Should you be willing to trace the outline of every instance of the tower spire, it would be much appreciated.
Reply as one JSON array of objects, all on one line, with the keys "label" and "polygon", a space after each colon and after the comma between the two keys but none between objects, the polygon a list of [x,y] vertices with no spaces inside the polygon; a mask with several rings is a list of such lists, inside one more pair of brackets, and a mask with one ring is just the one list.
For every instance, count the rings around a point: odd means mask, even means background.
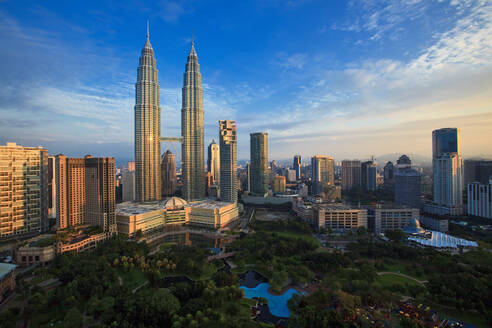
[{"label": "tower spire", "polygon": [[146,35],[148,41],[149,39],[149,20],[147,20],[147,34]]}]

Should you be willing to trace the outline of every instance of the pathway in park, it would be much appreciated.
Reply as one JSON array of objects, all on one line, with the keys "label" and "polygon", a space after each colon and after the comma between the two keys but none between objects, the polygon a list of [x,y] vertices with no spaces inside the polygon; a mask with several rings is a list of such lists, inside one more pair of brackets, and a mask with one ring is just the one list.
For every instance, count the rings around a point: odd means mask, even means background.
[{"label": "pathway in park", "polygon": [[426,280],[419,280],[411,276],[398,272],[388,272],[384,271],[386,272],[377,272],[378,275],[395,275],[407,278],[416,282],[421,285],[425,287],[425,283],[429,282]]}]

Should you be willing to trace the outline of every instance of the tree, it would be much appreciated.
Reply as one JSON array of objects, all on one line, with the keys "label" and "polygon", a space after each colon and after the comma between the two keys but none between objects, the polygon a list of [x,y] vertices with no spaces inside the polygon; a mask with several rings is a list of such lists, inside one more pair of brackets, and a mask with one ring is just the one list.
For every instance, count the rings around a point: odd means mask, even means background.
[{"label": "tree", "polygon": [[75,327],[82,327],[82,325],[83,321],[81,312],[75,307],[72,307],[67,313],[64,318],[63,322],[63,326],[68,328]]}]

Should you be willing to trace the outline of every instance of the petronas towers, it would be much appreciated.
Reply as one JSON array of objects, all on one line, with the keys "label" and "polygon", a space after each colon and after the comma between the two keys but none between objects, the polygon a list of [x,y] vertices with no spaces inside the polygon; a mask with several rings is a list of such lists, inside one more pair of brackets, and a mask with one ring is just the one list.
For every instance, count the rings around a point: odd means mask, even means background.
[{"label": "petronas towers", "polygon": [[182,141],[182,166],[183,198],[189,201],[204,199],[205,193],[204,168],[204,122],[203,93],[200,69],[193,42],[186,64],[182,92],[181,138],[161,138],[161,130],[158,75],[153,49],[149,40],[149,36],[147,31],[147,40],[142,51],[139,63],[136,87],[135,122],[135,166],[136,202],[142,202],[161,200],[161,184],[160,145],[161,139],[175,139]]},{"label": "petronas towers", "polygon": [[205,191],[204,170],[204,124],[203,93],[200,69],[193,42],[185,68],[184,81],[182,92],[181,131],[182,129],[182,165],[183,197],[187,200],[199,200],[204,198]]},{"label": "petronas towers", "polygon": [[147,40],[141,52],[137,73],[135,114],[135,197],[137,202],[155,201],[161,199],[161,186],[160,145],[161,129],[158,75],[154,53],[149,40],[149,35],[147,31]]}]

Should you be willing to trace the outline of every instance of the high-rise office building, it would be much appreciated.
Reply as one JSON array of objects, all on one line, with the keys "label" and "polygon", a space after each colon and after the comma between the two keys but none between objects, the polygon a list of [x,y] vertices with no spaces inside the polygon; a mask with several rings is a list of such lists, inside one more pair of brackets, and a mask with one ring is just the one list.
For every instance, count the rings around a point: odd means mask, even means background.
[{"label": "high-rise office building", "polygon": [[390,161],[388,161],[384,167],[384,188],[388,190],[392,190],[394,187],[394,179],[395,169],[393,163]]},{"label": "high-rise office building", "polygon": [[421,189],[421,175],[417,170],[409,168],[399,170],[395,175],[395,203],[404,206],[414,208],[422,208]]},{"label": "high-rise office building", "polygon": [[482,184],[478,182],[469,183],[467,186],[467,213],[470,215],[486,218],[492,219],[492,176],[487,184]]},{"label": "high-rise office building", "polygon": [[441,128],[443,129],[434,130],[432,133],[432,140],[433,158],[437,157],[444,153],[455,153],[460,154],[460,147],[459,142],[460,136],[460,132],[458,128]]},{"label": "high-rise office building", "polygon": [[296,172],[296,179],[299,180],[301,179],[301,175],[302,159],[301,155],[295,155],[294,157],[293,164],[293,168]]},{"label": "high-rise office building", "polygon": [[322,155],[316,155],[311,158],[312,173],[312,177],[314,182],[318,182],[325,183],[330,185],[334,185],[334,161],[333,157],[330,157]]},{"label": "high-rise office building", "polygon": [[220,151],[220,197],[222,201],[236,203],[238,196],[237,164],[237,135],[236,122],[229,120],[220,120],[219,123]]},{"label": "high-rise office building", "polygon": [[162,157],[161,165],[162,183],[162,196],[167,197],[171,196],[175,193],[177,186],[177,179],[175,159],[174,155],[168,149]]},{"label": "high-rise office building", "polygon": [[127,202],[125,201],[129,201],[131,202],[135,201],[135,171],[124,170],[122,173],[122,201]]},{"label": "high-rise office building", "polygon": [[208,158],[207,160],[208,172],[210,172],[213,178],[212,184],[220,185],[220,154],[219,145],[213,140],[211,144],[208,147]]},{"label": "high-rise office building", "polygon": [[147,30],[147,40],[141,52],[137,73],[135,115],[135,176],[136,198],[138,202],[152,201],[161,199],[161,184],[160,159],[161,153],[160,146],[161,112],[159,95],[158,72],[153,50],[149,40],[149,34]]},{"label": "high-rise office building", "polygon": [[448,214],[457,215],[462,214],[463,175],[464,175],[462,158],[459,154],[453,153],[445,153],[433,159],[434,203],[446,209],[442,211],[442,214]]},{"label": "high-rise office building", "polygon": [[464,183],[466,188],[469,183],[478,182],[481,184],[487,184],[492,176],[492,160],[464,160]]},{"label": "high-rise office building", "polygon": [[250,193],[260,195],[265,195],[268,191],[268,186],[269,182],[268,175],[268,134],[264,132],[257,133],[250,133],[250,169],[251,175],[250,182],[251,188]]},{"label": "high-rise office building", "polygon": [[0,240],[13,237],[34,235],[48,230],[48,151],[40,147],[23,147],[14,143],[8,143],[4,146],[0,146]]},{"label": "high-rise office building", "polygon": [[366,161],[361,164],[361,185],[364,190],[369,191],[375,191],[376,189],[376,172],[377,174],[376,164],[372,161]]},{"label": "high-rise office building", "polygon": [[204,117],[203,98],[202,79],[197,56],[193,42],[185,68],[183,88],[182,89],[182,109],[181,114],[182,144],[182,168],[183,196],[187,201],[200,200],[204,198],[205,189],[204,168]]},{"label": "high-rise office building", "polygon": [[361,186],[361,162],[358,160],[342,160],[342,190],[350,190],[357,186]]},{"label": "high-rise office building", "polygon": [[96,225],[101,227],[105,232],[114,233],[116,229],[115,206],[115,165],[114,158],[94,158],[90,156],[83,158],[68,158],[63,155],[56,155],[56,180],[57,190],[56,194],[57,216],[57,229],[63,229],[83,224]]},{"label": "high-rise office building", "polygon": [[[459,129],[455,128],[445,128],[432,131],[433,149],[433,186],[434,202],[431,213],[458,215],[462,214],[462,200],[464,172],[463,161],[460,155],[459,134]],[[429,209],[432,207],[425,207]]]},{"label": "high-rise office building", "polygon": [[247,174],[246,181],[246,190],[249,192],[251,192],[251,165],[252,164],[248,163],[246,165],[246,176]]},{"label": "high-rise office building", "polygon": [[410,158],[406,155],[401,155],[397,161],[397,165],[396,165],[398,170],[406,169],[407,168],[411,168],[412,165],[411,162]]}]

